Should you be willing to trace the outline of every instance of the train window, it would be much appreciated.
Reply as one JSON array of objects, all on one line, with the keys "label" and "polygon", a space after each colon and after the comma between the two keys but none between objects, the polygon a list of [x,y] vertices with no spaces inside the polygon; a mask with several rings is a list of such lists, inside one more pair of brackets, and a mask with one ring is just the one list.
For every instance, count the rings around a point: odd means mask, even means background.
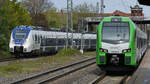
[{"label": "train window", "polygon": [[57,41],[54,37],[53,42],[53,46],[56,46],[57,45]]},{"label": "train window", "polygon": [[40,35],[38,35],[38,43],[40,43]]},{"label": "train window", "polygon": [[65,43],[65,40],[63,38],[62,40],[62,45],[66,44]]},{"label": "train window", "polygon": [[35,40],[36,42],[38,38],[36,34],[35,36]]},{"label": "train window", "polygon": [[139,50],[139,37],[137,37],[137,47]]},{"label": "train window", "polygon": [[71,39],[69,39],[68,42],[69,45],[71,45]]},{"label": "train window", "polygon": [[96,44],[96,40],[91,40],[91,44]]},{"label": "train window", "polygon": [[63,43],[63,39],[58,39],[58,45],[62,45]]},{"label": "train window", "polygon": [[48,38],[50,39],[47,39],[47,46],[55,46],[56,44],[56,40],[52,38]]},{"label": "train window", "polygon": [[78,45],[78,39],[73,40],[75,41],[75,45]]},{"label": "train window", "polygon": [[61,39],[58,39],[58,44],[60,44],[61,43]]},{"label": "train window", "polygon": [[51,42],[50,43],[51,40],[50,39],[46,39],[46,46],[50,46]]},{"label": "train window", "polygon": [[32,39],[35,40],[34,34],[33,36],[32,34]]},{"label": "train window", "polygon": [[138,36],[138,46],[137,44],[139,50],[140,47],[140,41]]},{"label": "train window", "polygon": [[85,39],[85,45],[89,45],[89,39]]},{"label": "train window", "polygon": [[39,38],[37,34],[37,44],[39,42]]},{"label": "train window", "polygon": [[94,40],[94,44],[98,43],[96,42],[98,41]]},{"label": "train window", "polygon": [[46,39],[42,39],[41,42],[41,46],[46,46]]},{"label": "train window", "polygon": [[139,47],[141,50],[141,38],[139,38]]},{"label": "train window", "polygon": [[81,41],[80,43],[80,40],[77,40],[77,45],[80,45]]}]

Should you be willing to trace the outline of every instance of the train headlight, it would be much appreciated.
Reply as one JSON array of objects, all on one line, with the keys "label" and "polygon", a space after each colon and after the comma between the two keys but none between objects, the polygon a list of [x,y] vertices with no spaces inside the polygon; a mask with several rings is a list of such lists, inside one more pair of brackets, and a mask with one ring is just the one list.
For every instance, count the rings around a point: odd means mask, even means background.
[{"label": "train headlight", "polygon": [[102,49],[101,47],[100,51],[103,52],[107,53],[109,51],[106,49]]},{"label": "train headlight", "polygon": [[131,52],[131,49],[124,49],[122,52],[124,53],[129,52]]}]

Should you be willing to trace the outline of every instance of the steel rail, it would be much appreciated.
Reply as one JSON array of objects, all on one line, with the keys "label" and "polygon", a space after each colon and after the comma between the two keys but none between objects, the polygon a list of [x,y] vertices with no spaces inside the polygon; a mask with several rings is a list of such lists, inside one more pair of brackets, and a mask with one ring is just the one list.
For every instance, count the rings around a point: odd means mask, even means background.
[{"label": "steel rail", "polygon": [[16,60],[16,58],[12,57],[10,58],[8,58],[0,59],[0,62],[4,62]]},{"label": "steel rail", "polygon": [[125,75],[122,80],[121,80],[119,84],[126,84],[126,80],[128,79],[129,75]]},{"label": "steel rail", "polygon": [[88,84],[96,84],[102,80],[106,77],[106,72],[103,72],[101,75],[96,78],[91,82]]}]

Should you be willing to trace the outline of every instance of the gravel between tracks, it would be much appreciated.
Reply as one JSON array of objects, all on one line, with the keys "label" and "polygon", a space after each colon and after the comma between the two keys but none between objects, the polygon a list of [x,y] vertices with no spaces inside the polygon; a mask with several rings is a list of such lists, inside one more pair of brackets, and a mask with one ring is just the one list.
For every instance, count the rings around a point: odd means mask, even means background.
[{"label": "gravel between tracks", "polygon": [[75,72],[63,77],[59,79],[48,83],[49,84],[87,84],[93,80],[95,80],[93,79],[99,76],[97,75],[102,73],[100,69],[95,65],[97,64],[95,64],[90,66]]},{"label": "gravel between tracks", "polygon": [[120,82],[123,78],[123,76],[106,76],[103,80],[96,84],[119,84]]}]

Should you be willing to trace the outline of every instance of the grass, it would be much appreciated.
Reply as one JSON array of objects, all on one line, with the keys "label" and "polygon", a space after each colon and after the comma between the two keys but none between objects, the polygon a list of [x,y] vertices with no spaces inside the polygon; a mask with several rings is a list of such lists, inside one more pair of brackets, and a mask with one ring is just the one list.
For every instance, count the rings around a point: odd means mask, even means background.
[{"label": "grass", "polygon": [[82,55],[87,56],[96,56],[96,51],[92,51],[90,52],[84,52],[84,54]]},{"label": "grass", "polygon": [[[60,50],[56,55],[52,56],[44,57],[40,57],[42,58],[35,60],[25,61],[9,62],[9,63],[4,65],[0,65],[0,74],[5,77],[9,77],[14,75],[12,74],[17,74],[32,73],[39,72],[44,69],[44,70],[47,69],[53,68],[60,65],[64,65],[67,61],[77,61],[81,58],[75,56],[81,55],[79,56],[83,56],[83,55],[80,54],[79,50],[75,50],[70,48],[67,51],[67,53],[65,49]],[[93,55],[95,56],[95,52],[86,52],[85,51],[84,56],[94,56]],[[79,59],[74,59],[77,58]]]},{"label": "grass", "polygon": [[21,73],[23,66],[21,66],[21,64],[17,62],[15,63],[9,63],[8,65],[0,66],[0,73],[4,75],[6,77],[10,76],[8,75],[11,74],[14,72],[17,73]]},{"label": "grass", "polygon": [[3,59],[12,57],[12,55],[8,52],[0,51],[0,59]]},{"label": "grass", "polygon": [[69,48],[66,50],[65,48],[61,50],[55,55],[58,56],[69,56],[73,55],[77,53],[80,53],[79,50]]}]

